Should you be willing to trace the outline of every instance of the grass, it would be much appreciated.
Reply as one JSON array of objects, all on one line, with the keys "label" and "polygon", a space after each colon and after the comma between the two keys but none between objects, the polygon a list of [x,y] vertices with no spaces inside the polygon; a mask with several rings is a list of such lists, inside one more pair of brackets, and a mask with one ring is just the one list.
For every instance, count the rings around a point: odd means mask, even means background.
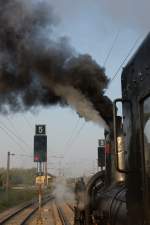
[{"label": "grass", "polygon": [[26,189],[28,190],[22,189],[24,190],[9,190],[9,192],[8,197],[5,191],[1,190],[0,191],[0,212],[1,212],[7,209],[8,208],[12,208],[10,207],[17,206],[19,204],[26,202],[30,200],[36,196],[37,196],[37,192],[36,190]]}]

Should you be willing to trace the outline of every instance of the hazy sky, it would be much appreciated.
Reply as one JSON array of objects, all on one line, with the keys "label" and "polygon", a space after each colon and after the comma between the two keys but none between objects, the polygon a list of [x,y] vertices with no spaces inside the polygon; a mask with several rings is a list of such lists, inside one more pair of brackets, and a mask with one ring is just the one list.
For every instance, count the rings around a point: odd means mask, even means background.
[{"label": "hazy sky", "polygon": [[[80,53],[90,53],[102,67],[115,39],[115,44],[105,66],[108,77],[112,78],[139,36],[139,39],[134,50],[136,49],[148,31],[150,18],[149,13],[150,4],[149,0],[140,1],[136,0],[75,0],[49,0],[53,6],[54,10],[60,21],[55,31],[56,36],[64,35],[69,37],[71,45]],[[6,166],[6,160],[7,150],[17,154],[11,158],[11,164],[13,167],[18,166],[29,167],[34,166],[32,157],[21,156],[20,154],[28,155],[32,156],[33,152],[33,140],[35,124],[47,124],[48,146],[48,157],[49,163],[48,167],[50,172],[55,173],[60,166],[60,158],[55,158],[66,153],[61,165],[65,171],[71,174],[91,172],[95,167],[97,156],[97,143],[98,139],[103,137],[103,129],[99,127],[91,122],[85,122],[84,119],[79,119],[78,115],[70,108],[50,107],[46,109],[39,108],[33,113],[29,112],[22,114],[16,114],[5,116],[0,116],[0,132],[1,150],[0,166]],[[111,83],[106,93],[112,100],[121,95],[120,79],[121,69],[115,80]],[[26,145],[15,137],[10,131],[11,130],[29,145]]]}]

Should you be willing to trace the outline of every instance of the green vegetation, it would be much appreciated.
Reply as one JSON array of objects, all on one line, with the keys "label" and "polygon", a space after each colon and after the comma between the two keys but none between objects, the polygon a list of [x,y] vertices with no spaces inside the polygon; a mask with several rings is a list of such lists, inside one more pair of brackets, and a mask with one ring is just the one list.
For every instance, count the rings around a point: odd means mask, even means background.
[{"label": "green vegetation", "polygon": [[[0,168],[0,212],[10,207],[12,207],[27,201],[31,199],[36,196],[36,192],[37,192],[34,185],[35,185],[36,168],[26,169],[18,168],[14,168],[10,170],[10,184],[9,186],[10,188],[8,197],[5,190],[6,184],[6,169],[2,168]],[[12,188],[16,187],[15,188],[15,189]]]},{"label": "green vegetation", "polygon": [[9,189],[9,193],[7,197],[7,193],[3,190],[0,191],[0,212],[1,212],[10,207],[17,206],[17,205],[32,199],[32,198],[36,196],[37,191],[35,190],[28,189],[16,190],[12,190],[14,189],[10,190]]},{"label": "green vegetation", "polygon": [[[4,211],[5,209],[10,208],[17,205],[28,201],[34,198],[35,197],[37,197],[37,186],[35,185],[36,175],[36,168],[26,169],[18,168],[14,168],[10,170],[9,175],[10,173],[9,179],[10,177],[9,184],[9,193],[7,196],[6,189],[6,169],[2,168],[0,168],[0,212]],[[44,189],[42,193],[46,194],[51,192],[51,186],[52,178],[51,181],[49,183],[48,189]]]},{"label": "green vegetation", "polygon": [[[27,169],[17,168],[13,168],[12,170],[11,168],[9,175],[10,173],[10,186],[30,186],[35,184],[36,169],[35,168]],[[0,188],[4,188],[5,187],[6,179],[6,169],[2,168],[0,168]]]}]

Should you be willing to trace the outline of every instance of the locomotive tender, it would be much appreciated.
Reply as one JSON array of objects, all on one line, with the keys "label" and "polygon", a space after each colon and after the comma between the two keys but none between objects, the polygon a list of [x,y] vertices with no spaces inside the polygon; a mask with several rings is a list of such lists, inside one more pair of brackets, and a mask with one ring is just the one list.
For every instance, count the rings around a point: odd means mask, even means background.
[{"label": "locomotive tender", "polygon": [[[94,175],[86,186],[84,208],[80,209],[77,205],[75,212],[75,225],[150,225],[150,33],[144,41],[138,50],[124,69],[121,77],[122,87],[122,99],[116,99],[114,102],[114,114],[111,122],[109,122],[110,128],[109,130],[105,131],[105,170],[101,171]],[[117,116],[117,103],[122,104],[122,117]]]}]

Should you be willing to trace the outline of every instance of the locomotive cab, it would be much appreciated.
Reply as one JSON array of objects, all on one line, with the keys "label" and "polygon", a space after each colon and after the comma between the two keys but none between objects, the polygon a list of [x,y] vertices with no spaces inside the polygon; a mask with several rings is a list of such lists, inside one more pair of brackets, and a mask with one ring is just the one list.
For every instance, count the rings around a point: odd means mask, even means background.
[{"label": "locomotive cab", "polygon": [[[125,68],[122,74],[122,100],[121,98],[123,113],[123,124],[124,146],[124,150],[122,160],[124,156],[124,168],[120,168],[119,163],[119,151],[116,140],[116,169],[121,172],[125,174],[126,196],[126,203],[128,222],[129,225],[134,225],[132,224],[141,225],[150,225],[150,34],[149,34],[139,49]],[[116,135],[116,127],[114,132]],[[114,102],[120,101],[119,99]],[[113,121],[116,121],[115,117]],[[117,138],[115,135],[115,141]],[[114,116],[116,117],[116,113]]]}]

